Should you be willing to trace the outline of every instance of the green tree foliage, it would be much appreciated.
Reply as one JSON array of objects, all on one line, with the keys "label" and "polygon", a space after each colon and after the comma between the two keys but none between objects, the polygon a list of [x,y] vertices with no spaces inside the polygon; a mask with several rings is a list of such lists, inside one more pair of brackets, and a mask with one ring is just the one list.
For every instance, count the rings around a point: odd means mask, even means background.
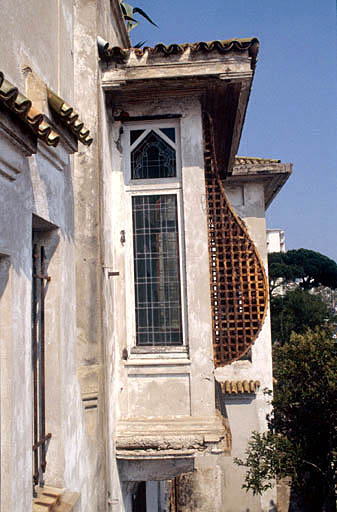
[{"label": "green tree foliage", "polygon": [[269,419],[269,427],[266,433],[254,433],[246,453],[246,461],[236,459],[236,463],[247,468],[244,487],[256,494],[260,494],[273,485],[273,478],[291,476],[293,489],[296,493],[302,512],[336,512],[336,500],[335,490],[337,483],[337,386],[336,382],[337,366],[337,349],[336,342],[327,328],[314,331],[309,330],[304,334],[292,334],[290,340],[283,345],[274,347],[274,374],[277,380],[272,401],[274,412]]},{"label": "green tree foliage", "polygon": [[287,291],[285,295],[279,295],[271,296],[271,315],[272,337],[273,343],[278,342],[282,344],[286,341],[290,339],[290,336],[293,331],[299,334],[303,333],[309,328],[313,329],[317,326],[321,326],[333,323],[336,319],[333,313],[319,295],[314,295],[300,288],[293,290]]},{"label": "green tree foliage", "polygon": [[307,290],[321,285],[329,287],[333,289],[337,289],[337,263],[326,256],[314,251],[306,249],[299,249],[297,250],[290,250],[284,253],[270,253],[268,257],[269,271],[269,276],[271,291],[277,287],[281,283],[297,282],[301,288]]},{"label": "green tree foliage", "polygon": [[246,460],[244,461],[238,458],[233,459],[236,464],[248,468],[242,488],[252,491],[254,495],[260,495],[275,485],[275,477],[281,478],[296,475],[296,463],[297,453],[294,451],[292,443],[285,437],[276,434],[269,430],[266,432],[261,433],[254,431],[246,451]]}]

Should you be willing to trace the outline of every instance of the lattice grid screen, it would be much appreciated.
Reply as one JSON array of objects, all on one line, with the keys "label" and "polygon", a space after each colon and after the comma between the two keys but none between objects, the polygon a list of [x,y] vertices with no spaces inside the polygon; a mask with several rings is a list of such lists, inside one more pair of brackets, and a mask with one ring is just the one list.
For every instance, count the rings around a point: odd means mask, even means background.
[{"label": "lattice grid screen", "polygon": [[208,226],[211,304],[212,308],[213,336],[213,350],[215,367],[223,366],[240,358],[248,351],[256,339],[264,321],[267,307],[268,295],[267,281],[264,269],[256,248],[248,233],[244,224],[234,212],[226,196],[222,182],[218,174],[214,149],[214,143],[212,121],[208,115],[204,113],[205,175]]}]

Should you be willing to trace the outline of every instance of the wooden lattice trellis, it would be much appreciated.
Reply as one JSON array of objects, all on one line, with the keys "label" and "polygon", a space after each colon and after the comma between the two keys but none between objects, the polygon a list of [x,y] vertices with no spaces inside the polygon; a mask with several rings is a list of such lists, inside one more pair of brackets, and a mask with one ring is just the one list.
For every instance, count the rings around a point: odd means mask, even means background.
[{"label": "wooden lattice trellis", "polygon": [[262,326],[266,314],[268,298],[268,291],[267,280],[263,265],[256,248],[248,233],[243,221],[234,212],[226,196],[221,178],[218,171],[214,146],[212,118],[207,114],[203,113],[204,137],[206,199],[207,206],[210,277],[210,284],[213,330],[213,350],[215,367],[223,366],[236,360],[246,354],[256,339]]}]

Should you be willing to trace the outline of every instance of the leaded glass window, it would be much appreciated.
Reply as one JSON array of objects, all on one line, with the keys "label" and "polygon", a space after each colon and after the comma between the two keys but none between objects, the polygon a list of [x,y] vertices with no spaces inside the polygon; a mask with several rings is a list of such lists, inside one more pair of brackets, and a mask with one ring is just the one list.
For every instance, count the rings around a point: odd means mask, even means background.
[{"label": "leaded glass window", "polygon": [[175,128],[162,128],[162,133],[168,137],[169,141],[164,140],[158,133],[152,130],[141,140],[141,130],[131,130],[130,135],[130,140],[131,144],[138,139],[140,140],[139,144],[131,151],[131,179],[144,179],[167,178],[176,177],[176,152],[174,147],[168,143],[170,141],[175,142]]},{"label": "leaded glass window", "polygon": [[136,333],[137,345],[158,345],[167,346],[181,345],[183,341],[182,332],[182,322],[180,281],[177,205],[176,195],[171,194],[167,195],[132,196],[133,226],[136,321]]}]

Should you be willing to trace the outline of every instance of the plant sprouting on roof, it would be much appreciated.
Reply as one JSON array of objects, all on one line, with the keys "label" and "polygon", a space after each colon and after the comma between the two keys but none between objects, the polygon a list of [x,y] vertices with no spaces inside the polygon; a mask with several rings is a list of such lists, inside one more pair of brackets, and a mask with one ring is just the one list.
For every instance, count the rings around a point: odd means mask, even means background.
[{"label": "plant sprouting on roof", "polygon": [[125,19],[128,32],[129,32],[137,26],[139,22],[134,18],[134,14],[139,14],[144,18],[150,23],[155,26],[158,27],[155,22],[151,19],[145,11],[138,7],[134,7],[126,3],[122,0],[120,0],[120,3],[124,18]]}]

